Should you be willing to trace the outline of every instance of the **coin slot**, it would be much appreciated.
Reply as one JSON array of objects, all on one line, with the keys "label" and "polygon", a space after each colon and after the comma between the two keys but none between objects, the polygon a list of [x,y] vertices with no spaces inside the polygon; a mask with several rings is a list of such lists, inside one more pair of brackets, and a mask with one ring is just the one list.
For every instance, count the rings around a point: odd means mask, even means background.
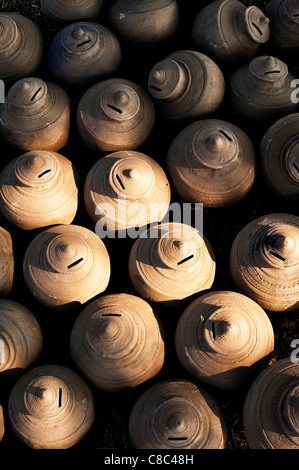
[{"label": "coin slot", "polygon": [[177,265],[181,265],[185,263],[194,257],[194,254],[191,255],[182,260],[177,263]]},{"label": "coin slot", "polygon": [[123,190],[125,190],[125,187],[122,181],[121,180],[120,176],[119,176],[117,173],[116,178],[120,185]]},{"label": "coin slot", "polygon": [[102,314],[102,317],[119,317],[122,315],[120,314]]},{"label": "coin slot", "polygon": [[299,166],[295,163],[297,162],[293,162],[293,166],[296,170],[299,174]]},{"label": "coin slot", "polygon": [[225,132],[226,131],[220,130],[220,133],[231,142],[232,142],[232,138]]},{"label": "coin slot", "polygon": [[215,342],[216,336],[215,324],[213,321],[212,324],[212,331],[213,339]]},{"label": "coin slot", "polygon": [[41,86],[34,94],[31,99],[31,101],[34,101],[35,100],[37,96],[40,92],[42,90]]},{"label": "coin slot", "polygon": [[271,254],[277,258],[285,262],[287,260],[281,256],[277,253],[273,251],[270,251],[270,255]]},{"label": "coin slot", "polygon": [[116,107],[112,105],[108,104],[107,106],[111,109],[115,111],[120,114],[122,114],[123,111],[117,107]]},{"label": "coin slot", "polygon": [[59,388],[59,393],[58,404],[59,408],[61,407],[62,403],[62,388]]},{"label": "coin slot", "polygon": [[282,72],[279,70],[272,70],[264,72],[265,75],[269,74],[273,74],[271,73],[275,74],[279,74]]},{"label": "coin slot", "polygon": [[150,84],[150,88],[154,89],[155,91],[162,92],[162,89],[159,88],[155,86],[151,85]]},{"label": "coin slot", "polygon": [[86,40],[83,42],[76,45],[77,48],[81,47],[91,42],[91,39],[87,39],[89,40]]},{"label": "coin slot", "polygon": [[38,174],[38,178],[40,178],[44,176],[46,174],[52,171],[50,170],[52,169],[48,169],[46,170],[39,175]]},{"label": "coin slot", "polygon": [[171,441],[184,441],[188,440],[188,437],[184,437],[186,436],[182,437],[169,437],[168,440]]},{"label": "coin slot", "polygon": [[68,269],[70,269],[75,266],[79,264],[79,263],[83,261],[83,258],[81,258],[77,260],[68,266]]},{"label": "coin slot", "polygon": [[261,29],[254,23],[252,23],[252,25],[258,32],[262,37],[262,35],[263,33]]}]

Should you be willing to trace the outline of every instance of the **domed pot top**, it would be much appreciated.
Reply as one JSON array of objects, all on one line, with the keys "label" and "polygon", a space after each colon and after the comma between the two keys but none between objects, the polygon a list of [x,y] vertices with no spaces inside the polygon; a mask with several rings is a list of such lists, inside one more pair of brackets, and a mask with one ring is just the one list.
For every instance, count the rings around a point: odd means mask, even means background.
[{"label": "domed pot top", "polygon": [[66,23],[70,23],[79,20],[96,20],[101,12],[105,0],[41,0],[41,11],[43,16],[48,20],[59,25],[62,25]]},{"label": "domed pot top", "polygon": [[0,227],[0,297],[6,297],[11,291],[13,286],[15,267],[14,252],[14,248],[12,238],[9,232],[2,227]]}]

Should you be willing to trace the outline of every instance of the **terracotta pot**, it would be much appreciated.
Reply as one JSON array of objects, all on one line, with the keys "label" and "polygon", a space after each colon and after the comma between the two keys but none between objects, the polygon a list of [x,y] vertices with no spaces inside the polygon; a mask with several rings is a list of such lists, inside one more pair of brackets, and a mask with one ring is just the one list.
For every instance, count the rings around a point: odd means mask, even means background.
[{"label": "terracotta pot", "polygon": [[254,300],[263,308],[270,311],[285,312],[295,310],[299,307],[299,286],[298,282],[299,266],[299,217],[290,214],[274,213],[254,219],[239,232],[233,242],[230,255],[230,267],[232,276],[235,283],[243,292]]},{"label": "terracotta pot", "polygon": [[299,382],[299,364],[294,362],[288,357],[273,363],[261,372],[252,384],[247,394],[244,406],[243,415],[244,430],[248,444],[251,449],[299,449],[299,416],[298,412]]},{"label": "terracotta pot", "polygon": [[269,0],[265,6],[265,11],[270,20],[271,28],[271,45],[284,52],[290,52],[294,53],[298,52],[299,42],[299,6],[297,0]]},{"label": "terracotta pot", "polygon": [[137,48],[156,48],[171,40],[177,30],[179,19],[179,8],[176,0],[115,0],[112,4],[108,12],[108,20],[115,31],[122,39]]},{"label": "terracotta pot", "polygon": [[215,261],[213,251],[208,241],[194,228],[186,224],[174,223],[161,223],[155,227],[156,235],[152,236],[151,231],[154,227],[148,229],[145,236],[140,236],[133,245],[129,257],[129,274],[133,285],[138,293],[147,300],[157,302],[180,300],[211,287],[215,277]]},{"label": "terracotta pot", "polygon": [[37,320],[33,314],[24,306],[14,301],[0,299],[0,375],[1,379],[6,378],[13,378],[20,373],[35,361],[38,357],[41,351],[43,342],[41,329]]},{"label": "terracotta pot", "polygon": [[104,26],[91,22],[76,22],[60,30],[50,43],[48,54],[48,62],[50,70],[57,81],[75,87],[85,87],[90,86],[96,82],[116,72],[120,66],[121,56],[121,50],[119,42],[113,33]]},{"label": "terracotta pot", "polygon": [[299,201],[299,113],[293,113],[275,122],[266,132],[261,142],[260,151],[261,165],[264,177],[271,189],[281,196]]},{"label": "terracotta pot", "polygon": [[255,151],[250,139],[241,129],[225,121],[213,119],[208,119],[195,122],[184,128],[175,138],[170,146],[167,157],[167,163],[170,177],[176,191],[184,201],[200,203],[208,207],[219,207],[235,204],[245,196],[253,185],[255,177]]},{"label": "terracotta pot", "polygon": [[175,52],[169,55],[163,60],[154,65],[149,74],[148,79],[148,91],[155,100],[160,112],[164,118],[174,120],[180,120],[206,116],[218,110],[222,103],[224,98],[225,88],[225,80],[222,72],[216,63],[206,55],[196,51],[185,50]]},{"label": "terracotta pot", "polygon": [[43,42],[41,33],[38,27],[28,18],[17,13],[7,12],[0,14],[0,60],[1,78],[7,86],[22,78],[33,75],[37,72],[41,64],[43,49]]},{"label": "terracotta pot", "polygon": [[155,376],[161,369],[164,363],[164,342],[158,319],[149,304],[138,297],[126,294],[110,294],[96,300],[87,306],[78,317],[72,329],[70,347],[72,358],[84,376],[95,386],[108,391],[119,392],[129,388],[135,387]]},{"label": "terracotta pot", "polygon": [[237,0],[217,0],[210,3],[201,10],[194,20],[192,31],[192,39],[196,49],[203,52],[218,62],[225,63],[244,63],[258,55],[260,45],[267,42],[270,35],[269,20],[261,10],[255,6],[246,7],[243,3]]},{"label": "terracotta pot", "polygon": [[110,259],[104,244],[95,233],[86,228],[75,225],[59,225],[47,229],[40,233],[32,240],[25,253],[23,267],[25,281],[29,290],[38,301],[49,307],[61,309],[69,309],[83,304],[106,289],[110,278]]},{"label": "terracotta pot", "polygon": [[0,296],[5,297],[10,294],[13,286],[15,269],[14,248],[12,238],[9,232],[0,226]]},{"label": "terracotta pot", "polygon": [[0,442],[1,442],[5,433],[5,426],[4,419],[3,408],[1,402],[1,398],[0,401]]},{"label": "terracotta pot", "polygon": [[294,77],[288,70],[287,64],[277,58],[270,56],[260,56],[253,59],[250,63],[236,70],[231,77],[229,94],[232,111],[236,117],[244,122],[251,123],[258,125],[262,124],[265,125],[271,123],[285,115],[298,111],[298,104],[292,102],[291,95],[294,90],[291,85]]},{"label": "terracotta pot", "polygon": [[45,365],[33,369],[23,375],[15,384],[9,396],[8,409],[8,415],[11,427],[16,436],[28,446],[34,449],[68,449],[82,440],[88,432],[94,420],[94,406],[92,392],[83,380],[73,371],[65,367],[54,365]]},{"label": "terracotta pot", "polygon": [[147,141],[154,128],[155,120],[155,110],[152,102],[150,98],[140,85],[125,79],[112,78],[101,82],[89,88],[80,100],[77,111],[77,120],[78,130],[82,139],[86,145],[95,151],[110,152],[121,150],[135,150]]},{"label": "terracotta pot", "polygon": [[200,387],[186,380],[165,380],[154,385],[141,395],[133,407],[129,420],[129,435],[132,446],[137,449],[224,449],[227,437],[227,426],[221,408],[216,399]]},{"label": "terracotta pot", "polygon": [[100,220],[101,225],[107,224],[107,230],[119,231],[137,227],[142,227],[148,224],[161,221],[167,212],[170,202],[170,186],[167,178],[163,170],[157,162],[143,153],[135,151],[120,151],[101,158],[90,170],[85,181],[84,196],[85,205],[90,218],[96,223]]},{"label": "terracotta pot", "polygon": [[78,192],[75,171],[71,162],[63,156],[55,152],[35,150],[24,154],[8,163],[2,171],[0,177],[0,210],[3,216],[11,223],[24,230],[29,230],[57,224],[71,224],[76,214],[78,206]]},{"label": "terracotta pot", "polygon": [[228,291],[214,291],[201,296],[190,304],[180,317],[176,328],[175,341],[176,351],[180,362],[187,372],[198,379],[218,388],[230,390],[238,388],[247,384],[251,376],[265,366],[274,348],[274,333],[271,322],[263,309],[251,299],[241,294]]},{"label": "terracotta pot", "polygon": [[41,11],[46,20],[59,25],[73,22],[79,20],[96,20],[98,17],[101,11],[105,0],[41,0]]},{"label": "terracotta pot", "polygon": [[55,84],[50,82],[45,82],[39,78],[29,77],[20,80],[13,84],[8,93],[5,104],[0,107],[0,130],[3,136],[8,143],[24,151],[37,150],[44,150],[57,151],[65,145],[68,139],[70,120],[70,101],[68,95],[62,88]]}]

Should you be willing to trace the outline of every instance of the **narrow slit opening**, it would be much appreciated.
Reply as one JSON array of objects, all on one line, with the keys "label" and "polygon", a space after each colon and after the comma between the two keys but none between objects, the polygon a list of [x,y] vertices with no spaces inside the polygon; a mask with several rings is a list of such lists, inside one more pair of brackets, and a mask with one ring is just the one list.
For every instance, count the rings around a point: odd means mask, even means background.
[{"label": "narrow slit opening", "polygon": [[192,255],[189,256],[182,260],[177,263],[177,265],[181,265],[181,264],[185,263],[194,257],[193,253]]},{"label": "narrow slit opening", "polygon": [[279,74],[280,72],[280,70],[271,70],[273,71],[268,71],[264,72],[265,75],[274,73],[275,74]]},{"label": "narrow slit opening", "polygon": [[254,23],[252,23],[252,26],[257,30],[260,35],[264,34],[263,33],[261,29]]},{"label": "narrow slit opening", "polygon": [[39,175],[38,174],[38,178],[40,178],[44,176],[46,174],[52,171],[50,170],[52,169],[48,169],[46,170]]},{"label": "narrow slit opening", "polygon": [[116,178],[120,185],[123,190],[125,190],[125,187],[121,180],[120,176],[119,176],[117,173]]},{"label": "narrow slit opening", "polygon": [[216,336],[215,324],[213,321],[212,324],[212,331],[213,339],[215,342]]},{"label": "narrow slit opening", "polygon": [[220,130],[220,133],[231,142],[232,142],[232,138],[225,132],[226,131]]},{"label": "narrow slit opening", "polygon": [[105,317],[121,317],[121,314],[103,314],[100,316]]},{"label": "narrow slit opening", "polygon": [[184,441],[188,440],[188,437],[169,437],[168,440],[171,441]]},{"label": "narrow slit opening", "polygon": [[68,266],[68,269],[70,269],[75,266],[79,264],[79,263],[83,261],[83,258],[81,258],[77,260]]},{"label": "narrow slit opening", "polygon": [[161,91],[163,90],[153,85],[150,85],[150,89],[151,88],[159,92],[163,92]]},{"label": "narrow slit opening", "polygon": [[62,404],[62,388],[59,388],[59,401],[58,399],[59,402],[58,404],[60,409],[61,406]]},{"label": "narrow slit opening", "polygon": [[42,90],[41,86],[33,95],[31,99],[31,101],[35,101],[34,100],[40,92]]},{"label": "narrow slit opening", "polygon": [[108,104],[108,107],[113,110],[119,113],[120,114],[122,114],[122,110],[112,105]]},{"label": "narrow slit opening", "polygon": [[91,39],[87,39],[89,40],[86,40],[83,42],[76,45],[77,48],[84,46],[86,44],[90,43],[91,41]]},{"label": "narrow slit opening", "polygon": [[297,171],[299,174],[299,166],[295,163],[297,162],[293,162],[293,165],[294,167]]},{"label": "narrow slit opening", "polygon": [[295,17],[299,17],[299,13],[294,13],[293,16]]},{"label": "narrow slit opening", "polygon": [[285,261],[285,258],[284,258],[277,253],[273,251],[270,251],[270,255],[271,254],[277,258],[283,261]]}]

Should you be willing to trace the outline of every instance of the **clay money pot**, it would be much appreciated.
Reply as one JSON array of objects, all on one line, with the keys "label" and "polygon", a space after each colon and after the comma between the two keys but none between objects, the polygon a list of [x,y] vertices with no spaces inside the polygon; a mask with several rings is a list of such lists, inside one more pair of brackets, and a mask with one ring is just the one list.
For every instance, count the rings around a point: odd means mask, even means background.
[{"label": "clay money pot", "polygon": [[175,345],[178,358],[185,370],[197,379],[220,389],[232,390],[247,384],[251,376],[265,366],[274,348],[274,334],[271,322],[263,309],[255,302],[242,294],[228,291],[214,291],[201,296],[190,304],[180,317],[177,325],[175,337]]},{"label": "clay money pot", "polygon": [[270,19],[271,31],[271,44],[282,52],[298,53],[299,41],[299,5],[297,0],[270,0],[265,7],[265,12]]},{"label": "clay money pot", "polygon": [[57,151],[65,145],[68,139],[70,122],[70,101],[66,92],[56,84],[32,77],[27,77],[16,82],[10,89],[7,96],[6,101],[0,108],[0,131],[8,143],[24,151],[37,150],[44,150]]},{"label": "clay money pot", "polygon": [[0,297],[5,297],[10,294],[13,286],[15,269],[15,265],[14,248],[12,238],[9,232],[2,227],[0,227]]},{"label": "clay money pot", "polygon": [[92,21],[97,19],[102,9],[105,0],[41,0],[41,11],[43,16],[49,21],[60,26],[66,23],[71,23],[78,20],[88,20]]},{"label": "clay money pot", "polygon": [[40,302],[46,306],[59,309],[68,309],[80,306],[106,289],[110,278],[110,259],[104,243],[95,233],[84,227],[73,225],[58,225],[47,229],[40,233],[32,240],[25,253],[23,264],[24,279],[30,292]]},{"label": "clay money pot", "polygon": [[59,31],[50,44],[48,54],[48,62],[50,70],[57,81],[69,86],[80,87],[85,87],[90,86],[117,71],[120,65],[121,57],[121,50],[119,42],[112,32],[105,27],[99,24],[91,22],[76,22]]},{"label": "clay money pot", "polygon": [[39,28],[28,18],[17,13],[7,12],[0,14],[0,62],[1,78],[7,86],[20,79],[35,74],[39,68],[41,63],[43,51],[43,40]]},{"label": "clay money pot", "polygon": [[86,208],[90,218],[96,223],[100,220],[101,225],[106,225],[105,230],[119,231],[137,227],[142,227],[154,222],[160,222],[167,212],[170,202],[170,186],[167,178],[163,170],[157,162],[143,153],[135,151],[119,151],[102,158],[92,167],[87,176],[84,188],[84,199]]},{"label": "clay money pot", "polygon": [[258,54],[260,46],[268,41],[270,35],[269,20],[260,9],[255,6],[246,7],[243,3],[237,0],[218,0],[210,3],[201,10],[195,19],[192,30],[192,38],[195,48],[211,57],[218,63],[234,64],[247,62]]},{"label": "clay money pot", "polygon": [[281,196],[299,201],[299,113],[293,113],[280,119],[269,128],[262,139],[260,147],[260,161],[264,177],[271,189]]},{"label": "clay money pot", "polygon": [[29,230],[57,224],[71,224],[76,214],[78,206],[78,192],[75,172],[72,163],[65,157],[55,152],[36,150],[24,154],[8,163],[2,171],[0,177],[0,210],[3,216],[13,224],[21,229]]},{"label": "clay money pot", "polygon": [[72,329],[70,344],[71,356],[83,375],[95,386],[107,391],[118,392],[137,386],[155,376],[161,369],[164,363],[164,342],[157,317],[148,303],[138,297],[127,294],[114,294],[104,296],[94,301],[85,308],[78,317]]},{"label": "clay money pot", "polygon": [[65,367],[54,365],[45,365],[33,369],[23,375],[15,384],[9,396],[8,409],[8,417],[13,431],[19,439],[29,447],[35,449],[67,449],[75,445],[87,434],[94,420],[94,406],[92,392],[84,381],[73,371]]},{"label": "clay money pot", "polygon": [[247,394],[244,405],[243,416],[244,430],[248,444],[251,449],[299,449],[299,409],[298,405],[299,393],[299,364],[292,362],[290,358],[285,358],[273,363],[263,370],[258,376],[252,384]]},{"label": "clay money pot", "polygon": [[154,127],[155,121],[155,110],[152,102],[150,98],[140,85],[125,79],[117,78],[112,78],[98,83],[87,90],[80,101],[77,110],[77,122],[78,130],[83,141],[88,147],[95,151],[100,152],[124,150],[135,150],[140,146],[147,141]]},{"label": "clay money pot", "polygon": [[170,302],[183,299],[205,289],[209,289],[214,282],[216,265],[213,251],[208,241],[194,228],[186,224],[166,222],[147,229],[146,236],[141,235],[133,244],[129,258],[129,273],[133,286],[139,294],[148,301],[161,302]]},{"label": "clay money pot", "polygon": [[277,58],[270,56],[258,56],[251,61],[250,64],[245,65],[236,70],[231,76],[229,96],[233,114],[239,119],[244,122],[257,125],[264,124],[271,124],[276,120],[286,115],[298,111],[298,104],[292,102],[291,95],[294,90],[291,85],[294,77],[289,71],[286,63]]},{"label": "clay money pot", "polygon": [[108,12],[108,19],[114,31],[125,41],[135,47],[152,49],[160,46],[171,39],[176,31],[179,20],[179,8],[176,0],[115,0],[112,4]]},{"label": "clay money pot", "polygon": [[185,380],[167,380],[155,384],[142,394],[132,409],[129,420],[129,436],[133,447],[137,449],[224,449],[227,437],[227,427],[222,410],[217,401],[201,387]]},{"label": "clay money pot", "polygon": [[15,301],[0,299],[0,378],[11,379],[22,372],[37,359],[41,351],[43,342],[41,329],[38,322],[33,314],[24,306]]},{"label": "clay money pot", "polygon": [[253,220],[238,233],[233,242],[230,255],[230,267],[232,276],[235,283],[244,293],[254,300],[264,309],[275,312],[286,312],[296,310],[299,304],[299,216],[281,213],[273,214],[265,215]]},{"label": "clay money pot", "polygon": [[0,442],[1,442],[5,433],[5,428],[4,417],[2,404],[0,398]]},{"label": "clay money pot", "polygon": [[248,136],[240,129],[231,123],[214,119],[207,119],[195,122],[184,128],[175,138],[170,146],[167,157],[167,163],[170,176],[176,191],[182,199],[188,202],[201,203],[205,206],[212,207],[228,206],[236,203],[246,195],[254,183],[256,162],[254,148]]},{"label": "clay money pot", "polygon": [[163,60],[155,64],[150,71],[148,78],[148,91],[154,99],[163,117],[172,120],[187,120],[205,116],[217,111],[223,102],[225,90],[225,80],[222,72],[216,63],[206,55],[196,51],[185,50],[175,52],[169,55]]}]

